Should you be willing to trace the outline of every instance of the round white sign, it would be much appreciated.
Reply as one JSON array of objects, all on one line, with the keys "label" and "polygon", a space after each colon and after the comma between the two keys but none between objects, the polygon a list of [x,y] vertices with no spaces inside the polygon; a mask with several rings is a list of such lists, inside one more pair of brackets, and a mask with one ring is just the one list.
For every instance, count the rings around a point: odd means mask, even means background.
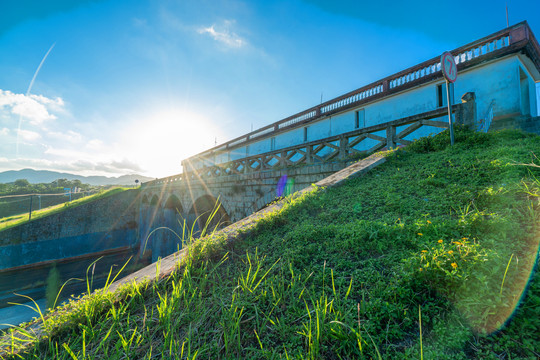
[{"label": "round white sign", "polygon": [[441,66],[443,74],[446,80],[447,80],[452,83],[456,82],[457,76],[457,66],[455,62],[454,56],[449,52],[446,52],[441,55]]}]

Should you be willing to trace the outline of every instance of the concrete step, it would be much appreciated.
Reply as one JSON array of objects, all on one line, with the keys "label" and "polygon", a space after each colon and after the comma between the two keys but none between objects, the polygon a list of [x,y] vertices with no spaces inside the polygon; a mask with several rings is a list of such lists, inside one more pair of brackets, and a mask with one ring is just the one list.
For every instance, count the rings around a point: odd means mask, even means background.
[{"label": "concrete step", "polygon": [[535,132],[540,130],[540,117],[532,117],[528,115],[520,116],[502,119],[498,119],[492,122],[489,131],[495,131],[505,129],[521,129],[525,131],[530,131]]}]

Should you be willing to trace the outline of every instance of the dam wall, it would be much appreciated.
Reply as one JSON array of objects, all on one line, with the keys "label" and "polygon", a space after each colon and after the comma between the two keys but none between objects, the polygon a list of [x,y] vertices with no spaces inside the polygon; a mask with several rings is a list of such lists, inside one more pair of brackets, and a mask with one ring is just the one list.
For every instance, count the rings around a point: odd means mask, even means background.
[{"label": "dam wall", "polygon": [[69,210],[34,220],[29,222],[0,232],[0,271],[5,269],[43,262],[59,260],[68,257],[82,256],[104,250],[131,246],[136,243],[138,210],[137,198],[139,190],[128,190],[117,194],[69,209]]},{"label": "dam wall", "polygon": [[[7,306],[9,302],[20,302],[15,293],[38,299],[44,296],[47,288],[47,279],[51,273],[58,273],[60,285],[71,278],[84,278],[86,271],[95,260],[100,259],[90,272],[96,286],[102,283],[99,279],[106,276],[111,268],[113,272],[118,271],[132,255],[137,253],[137,247],[139,207],[139,189],[125,191],[75,207],[4,230],[0,232],[0,308]],[[66,295],[84,291],[84,284],[73,283],[65,289]]]}]

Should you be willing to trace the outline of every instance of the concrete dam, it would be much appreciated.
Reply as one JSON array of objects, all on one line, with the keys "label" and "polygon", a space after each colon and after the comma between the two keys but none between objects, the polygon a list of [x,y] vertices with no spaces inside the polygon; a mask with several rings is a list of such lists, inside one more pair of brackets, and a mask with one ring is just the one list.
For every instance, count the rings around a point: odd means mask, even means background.
[{"label": "concrete dam", "polygon": [[[454,123],[470,126],[479,131],[513,127],[540,134],[540,121],[535,93],[535,82],[540,81],[540,47],[526,21],[495,33],[451,51],[460,73],[453,89],[443,77],[439,56],[236,138],[182,161],[183,173],[144,183],[140,188],[126,191],[0,232],[0,323],[4,323],[2,309],[14,302],[21,302],[21,295],[41,299],[58,290],[63,283],[72,278],[83,278],[70,282],[63,291],[66,296],[86,291],[86,275],[91,274],[94,288],[103,286],[110,269],[117,271],[131,258],[124,275],[178,250],[182,245],[182,234],[186,228],[197,236],[207,223],[209,213],[217,211],[208,228],[234,223],[262,208],[276,199],[302,189],[346,167],[369,153],[406,145],[421,137],[441,132],[449,127],[448,114],[450,109]],[[443,95],[447,88],[459,98],[449,103]]]}]

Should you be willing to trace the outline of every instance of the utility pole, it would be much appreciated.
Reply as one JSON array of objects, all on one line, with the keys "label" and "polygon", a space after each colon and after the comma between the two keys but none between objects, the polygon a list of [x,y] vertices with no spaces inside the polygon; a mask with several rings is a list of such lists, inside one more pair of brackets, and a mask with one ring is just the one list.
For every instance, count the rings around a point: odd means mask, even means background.
[{"label": "utility pole", "polygon": [[507,28],[509,27],[509,23],[508,12],[508,5],[506,2],[506,24]]}]

